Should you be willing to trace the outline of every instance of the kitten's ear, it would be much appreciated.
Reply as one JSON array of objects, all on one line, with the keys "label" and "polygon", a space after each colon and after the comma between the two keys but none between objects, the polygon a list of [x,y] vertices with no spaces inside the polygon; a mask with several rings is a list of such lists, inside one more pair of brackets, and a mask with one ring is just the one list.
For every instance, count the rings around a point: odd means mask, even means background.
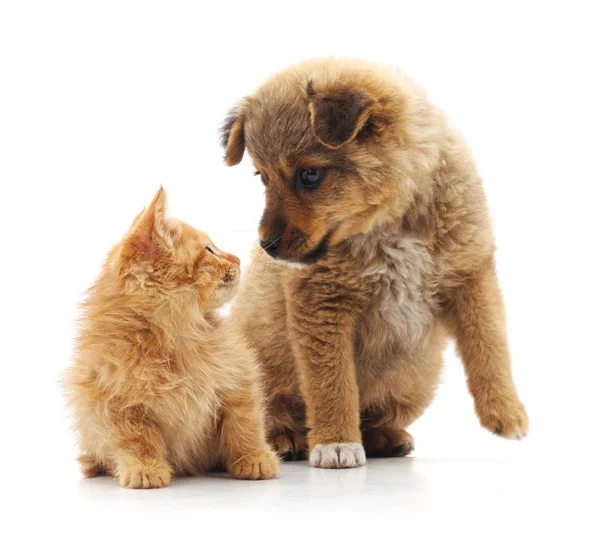
[{"label": "kitten's ear", "polygon": [[121,254],[123,260],[147,261],[169,252],[173,246],[173,237],[166,217],[167,199],[165,189],[161,186],[150,205],[143,210],[135,219],[125,239]]},{"label": "kitten's ear", "polygon": [[234,166],[241,162],[245,149],[245,140],[244,125],[245,121],[244,112],[244,104],[243,102],[231,110],[224,122],[221,129],[221,144],[225,150],[225,161],[228,166]]}]

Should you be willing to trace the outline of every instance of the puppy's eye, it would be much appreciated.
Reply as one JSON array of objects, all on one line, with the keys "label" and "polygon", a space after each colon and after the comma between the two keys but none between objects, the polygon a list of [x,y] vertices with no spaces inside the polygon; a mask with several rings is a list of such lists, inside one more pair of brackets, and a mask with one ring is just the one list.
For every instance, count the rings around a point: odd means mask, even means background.
[{"label": "puppy's eye", "polygon": [[303,187],[309,189],[314,188],[319,185],[323,177],[323,170],[319,168],[309,168],[305,169],[298,169],[296,172],[296,178],[299,184]]},{"label": "puppy's eye", "polygon": [[215,255],[214,251],[210,248],[212,247],[206,246],[205,249],[210,253],[214,255]]}]

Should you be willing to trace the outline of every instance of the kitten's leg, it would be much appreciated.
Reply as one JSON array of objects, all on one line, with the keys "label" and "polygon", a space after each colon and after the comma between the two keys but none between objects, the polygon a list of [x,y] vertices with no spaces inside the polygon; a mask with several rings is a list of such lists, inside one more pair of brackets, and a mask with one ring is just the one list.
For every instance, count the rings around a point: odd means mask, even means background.
[{"label": "kitten's leg", "polygon": [[121,486],[129,488],[159,488],[169,485],[172,475],[172,471],[165,458],[165,450],[162,438],[155,422],[144,406],[133,406],[135,407],[115,408],[110,410],[111,428],[115,445],[115,456],[116,470],[115,474],[119,479]]},{"label": "kitten's leg", "polygon": [[510,358],[504,323],[504,307],[497,281],[494,264],[491,263],[456,290],[452,320],[459,350],[466,372],[469,388],[475,400],[475,407],[482,426],[503,437],[520,439],[526,435],[528,427],[528,417],[515,389],[511,371]]},{"label": "kitten's leg", "polygon": [[90,478],[112,474],[110,471],[96,456],[88,454],[83,454],[78,457],[78,461],[80,464],[82,472],[85,478]]},{"label": "kitten's leg", "polygon": [[260,400],[260,393],[255,381],[251,377],[242,379],[237,390],[226,392],[223,404],[223,418],[221,428],[221,445],[225,455],[227,469],[234,478],[255,480],[274,478],[278,471],[279,463],[276,455],[269,446],[266,439]]}]

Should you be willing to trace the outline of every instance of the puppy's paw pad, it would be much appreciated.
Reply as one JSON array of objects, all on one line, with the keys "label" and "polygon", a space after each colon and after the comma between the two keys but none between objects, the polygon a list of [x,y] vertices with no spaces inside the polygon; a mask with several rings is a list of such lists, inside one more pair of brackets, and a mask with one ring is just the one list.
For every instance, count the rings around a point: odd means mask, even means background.
[{"label": "puppy's paw pad", "polygon": [[133,466],[120,469],[119,477],[120,485],[125,488],[136,489],[145,489],[160,488],[168,486],[171,481],[171,470],[167,464],[160,464],[155,466]]},{"label": "puppy's paw pad", "polygon": [[335,469],[340,468],[351,468],[361,466],[366,464],[366,457],[364,449],[361,443],[334,443],[325,445],[319,444],[315,446],[310,455],[309,464],[314,467]]},{"label": "puppy's paw pad", "polygon": [[510,404],[499,402],[488,403],[485,408],[479,408],[478,413],[482,426],[496,434],[507,439],[521,439],[527,436],[529,424],[528,416],[523,405],[519,402]]},{"label": "puppy's paw pad", "polygon": [[231,476],[236,479],[253,480],[260,480],[271,479],[275,477],[279,469],[279,461],[277,455],[269,449],[266,450],[254,452],[241,457],[232,464],[229,469]]}]

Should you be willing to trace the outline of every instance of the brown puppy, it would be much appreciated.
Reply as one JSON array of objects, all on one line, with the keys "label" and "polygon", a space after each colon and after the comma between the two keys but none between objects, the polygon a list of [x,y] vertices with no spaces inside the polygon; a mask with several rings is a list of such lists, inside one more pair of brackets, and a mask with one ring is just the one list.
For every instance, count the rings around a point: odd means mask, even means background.
[{"label": "brown puppy", "polygon": [[258,353],[266,377],[270,411],[268,425],[271,442],[280,453],[297,458],[305,445],[305,427],[313,467],[354,467],[365,463],[365,453],[375,456],[408,455],[414,442],[405,429],[419,417],[431,401],[440,377],[442,353],[449,335],[455,337],[482,426],[506,438],[521,438],[527,433],[528,417],[513,385],[501,297],[494,267],[494,243],[484,193],[469,151],[462,140],[420,90],[397,71],[360,61],[326,59],[305,62],[276,74],[247,99],[242,100],[226,122],[222,133],[227,165],[236,165],[247,149],[266,187],[266,206],[260,227],[261,246],[273,259],[259,252],[234,305],[232,318]]}]

